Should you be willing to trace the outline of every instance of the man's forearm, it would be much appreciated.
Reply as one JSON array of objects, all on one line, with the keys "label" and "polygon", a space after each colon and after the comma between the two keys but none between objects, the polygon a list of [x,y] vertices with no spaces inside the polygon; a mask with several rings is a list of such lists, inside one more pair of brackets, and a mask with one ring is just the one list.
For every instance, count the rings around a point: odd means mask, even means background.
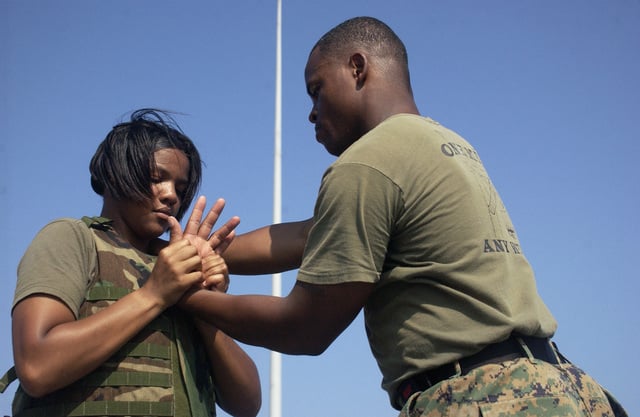
[{"label": "man's forearm", "polygon": [[276,273],[294,269],[300,266],[308,233],[312,223],[311,219],[302,221],[282,223],[267,226],[236,236],[234,240],[222,255],[227,263],[229,270],[232,274],[247,275],[255,275]]},{"label": "man's forearm", "polygon": [[315,347],[309,345],[310,338],[301,334],[303,328],[308,330],[301,319],[292,320],[285,318],[285,314],[289,307],[286,298],[258,295],[231,295],[215,291],[199,290],[183,297],[179,304],[180,307],[218,328],[231,337],[243,343],[258,346],[288,354],[316,354]]}]

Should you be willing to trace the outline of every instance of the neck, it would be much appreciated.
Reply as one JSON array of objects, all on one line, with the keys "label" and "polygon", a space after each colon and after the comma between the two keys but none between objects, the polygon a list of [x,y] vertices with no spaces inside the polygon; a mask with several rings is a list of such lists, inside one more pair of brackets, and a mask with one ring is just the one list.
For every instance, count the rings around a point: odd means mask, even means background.
[{"label": "neck", "polygon": [[[385,100],[384,98],[380,98],[380,100],[373,100],[372,103],[375,103],[373,107],[367,111],[369,123],[369,130],[376,126],[388,118],[397,114],[411,114],[420,115],[420,112],[412,98],[403,100]],[[378,103],[385,103],[382,105],[378,105]]]}]

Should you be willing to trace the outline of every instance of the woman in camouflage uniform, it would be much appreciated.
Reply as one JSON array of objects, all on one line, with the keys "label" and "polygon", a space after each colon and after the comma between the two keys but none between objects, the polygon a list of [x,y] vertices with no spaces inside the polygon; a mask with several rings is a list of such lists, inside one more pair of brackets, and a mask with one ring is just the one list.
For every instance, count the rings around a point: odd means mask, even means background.
[{"label": "woman in camouflage uniform", "polygon": [[[192,201],[201,182],[201,161],[196,147],[165,112],[144,108],[133,113],[130,120],[114,127],[99,147],[90,164],[92,189],[104,198],[100,217],[56,220],[44,227],[30,245],[20,263],[12,315],[15,368],[20,384],[13,406],[14,416],[44,415],[49,416],[86,415],[125,416],[133,415],[214,416],[216,403],[229,414],[240,416],[256,416],[261,404],[261,389],[255,364],[233,340],[210,325],[194,319],[174,305],[189,289],[200,285],[204,277],[216,282],[218,289],[226,290],[229,270],[219,254],[233,237],[231,233],[217,250],[202,255],[184,236],[178,222]],[[170,243],[166,246],[159,238],[166,230],[170,230]],[[238,224],[233,222],[224,229],[229,233]]]}]

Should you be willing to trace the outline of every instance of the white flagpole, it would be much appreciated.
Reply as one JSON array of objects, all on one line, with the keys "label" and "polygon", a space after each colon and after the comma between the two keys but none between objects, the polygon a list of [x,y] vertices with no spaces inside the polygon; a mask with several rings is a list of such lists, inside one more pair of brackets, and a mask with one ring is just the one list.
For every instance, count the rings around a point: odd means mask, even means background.
[{"label": "white flagpole", "polygon": [[[281,59],[281,8],[281,0],[277,0],[276,43],[276,68],[275,103],[274,153],[274,169],[273,210],[273,224],[281,223]],[[271,351],[270,358],[270,417],[281,417],[281,354],[278,352]],[[272,295],[277,296],[281,296],[281,273],[272,274]]]}]

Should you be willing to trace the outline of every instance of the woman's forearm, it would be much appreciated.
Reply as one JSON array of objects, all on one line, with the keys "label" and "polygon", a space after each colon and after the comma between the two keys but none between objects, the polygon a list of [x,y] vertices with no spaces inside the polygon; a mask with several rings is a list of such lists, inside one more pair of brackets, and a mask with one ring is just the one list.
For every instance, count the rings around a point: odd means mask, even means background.
[{"label": "woman's forearm", "polygon": [[240,346],[231,338],[213,326],[195,318],[197,327],[202,337],[208,356],[218,395],[217,400],[219,404],[227,413],[239,417],[254,417],[261,408],[261,388],[259,375],[254,362]]}]

